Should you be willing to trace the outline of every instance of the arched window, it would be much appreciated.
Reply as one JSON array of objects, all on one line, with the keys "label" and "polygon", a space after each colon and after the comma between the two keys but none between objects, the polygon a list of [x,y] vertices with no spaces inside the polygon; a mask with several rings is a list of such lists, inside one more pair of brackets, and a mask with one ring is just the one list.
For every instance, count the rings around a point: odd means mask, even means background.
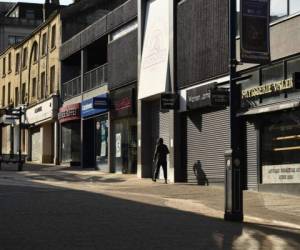
[{"label": "arched window", "polygon": [[32,61],[33,63],[37,61],[38,57],[37,59],[38,55],[38,45],[36,41],[35,41],[32,46],[31,54],[32,58]]}]

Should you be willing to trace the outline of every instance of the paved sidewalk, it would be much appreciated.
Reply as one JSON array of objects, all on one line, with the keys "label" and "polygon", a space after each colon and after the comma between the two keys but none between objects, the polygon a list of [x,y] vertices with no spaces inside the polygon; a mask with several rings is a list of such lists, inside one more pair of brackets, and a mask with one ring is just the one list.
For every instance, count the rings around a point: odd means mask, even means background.
[{"label": "paved sidewalk", "polygon": [[[5,185],[51,185],[52,187],[73,189],[99,193],[104,193],[124,199],[136,199],[142,200],[148,197],[163,199],[164,205],[181,210],[193,212],[213,217],[222,218],[224,213],[224,189],[220,186],[202,186],[186,184],[164,184],[161,182],[154,183],[149,179],[140,179],[133,175],[108,174],[97,171],[78,170],[59,166],[52,167],[50,166],[37,168],[31,167],[25,167],[23,172],[7,171],[7,169],[0,171],[0,184]],[[268,193],[249,191],[244,191],[244,213],[246,222],[251,222],[284,226],[291,228],[300,229],[300,197],[283,194]]]}]

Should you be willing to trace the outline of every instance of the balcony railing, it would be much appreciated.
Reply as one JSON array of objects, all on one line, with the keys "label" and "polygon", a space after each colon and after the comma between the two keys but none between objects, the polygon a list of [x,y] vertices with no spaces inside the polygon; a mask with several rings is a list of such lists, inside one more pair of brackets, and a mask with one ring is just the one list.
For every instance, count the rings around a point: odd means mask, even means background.
[{"label": "balcony railing", "polygon": [[85,92],[91,89],[102,86],[107,82],[107,64],[103,65],[85,73],[84,72],[83,79],[83,88],[81,91],[81,76],[76,77],[69,81],[62,84],[62,95],[64,100],[69,99],[80,94],[80,93]]}]

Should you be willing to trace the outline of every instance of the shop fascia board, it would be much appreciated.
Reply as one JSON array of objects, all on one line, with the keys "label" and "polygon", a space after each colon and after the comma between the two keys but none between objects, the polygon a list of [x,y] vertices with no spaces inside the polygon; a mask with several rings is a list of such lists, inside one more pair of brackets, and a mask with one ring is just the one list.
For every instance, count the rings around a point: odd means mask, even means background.
[{"label": "shop fascia board", "polygon": [[225,76],[220,78],[219,78],[204,82],[198,84],[184,89],[179,90],[180,107],[179,112],[183,112],[187,111],[186,105],[187,99],[186,100],[187,91],[189,90],[203,86],[209,85],[213,83],[220,84],[229,82],[229,76]]}]

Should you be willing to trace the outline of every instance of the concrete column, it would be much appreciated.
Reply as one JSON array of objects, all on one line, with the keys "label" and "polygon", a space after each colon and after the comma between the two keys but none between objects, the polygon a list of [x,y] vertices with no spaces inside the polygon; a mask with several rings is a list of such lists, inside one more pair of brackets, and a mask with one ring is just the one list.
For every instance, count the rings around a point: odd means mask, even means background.
[{"label": "concrete column", "polygon": [[113,166],[113,155],[112,155],[114,143],[113,140],[113,132],[111,116],[110,111],[108,114],[108,162],[109,172],[113,172],[114,171]]},{"label": "concrete column", "polygon": [[59,123],[60,122],[56,121],[54,123],[54,156],[53,163],[57,165],[59,165],[59,146],[60,142],[59,144],[60,139],[59,134]]}]

